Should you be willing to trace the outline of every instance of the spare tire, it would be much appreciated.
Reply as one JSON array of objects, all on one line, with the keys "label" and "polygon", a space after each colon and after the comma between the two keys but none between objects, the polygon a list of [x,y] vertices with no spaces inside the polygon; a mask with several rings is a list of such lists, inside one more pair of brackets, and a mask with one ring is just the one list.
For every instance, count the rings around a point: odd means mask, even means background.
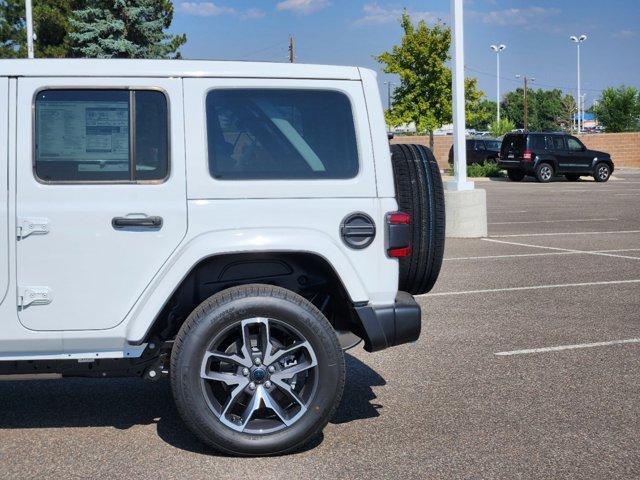
[{"label": "spare tire", "polygon": [[392,161],[399,210],[411,215],[412,250],[410,256],[400,259],[399,290],[415,295],[427,293],[433,288],[440,272],[444,253],[445,237],[445,209],[443,185],[438,164],[431,150],[421,145],[405,144],[391,145]]}]

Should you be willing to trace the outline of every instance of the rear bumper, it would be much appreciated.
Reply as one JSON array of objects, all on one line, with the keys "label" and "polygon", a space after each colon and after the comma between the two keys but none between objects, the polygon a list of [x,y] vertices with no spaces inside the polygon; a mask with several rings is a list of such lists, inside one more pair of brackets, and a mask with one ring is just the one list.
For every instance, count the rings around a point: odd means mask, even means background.
[{"label": "rear bumper", "polygon": [[499,160],[497,163],[500,168],[508,170],[516,170],[521,171],[524,173],[533,173],[535,163],[530,161],[527,162],[517,159],[513,160]]},{"label": "rear bumper", "polygon": [[412,296],[405,292],[399,292],[393,305],[380,307],[366,306],[354,307],[355,312],[360,321],[365,350],[373,352],[410,342],[414,342],[419,338],[421,330],[421,308]]}]

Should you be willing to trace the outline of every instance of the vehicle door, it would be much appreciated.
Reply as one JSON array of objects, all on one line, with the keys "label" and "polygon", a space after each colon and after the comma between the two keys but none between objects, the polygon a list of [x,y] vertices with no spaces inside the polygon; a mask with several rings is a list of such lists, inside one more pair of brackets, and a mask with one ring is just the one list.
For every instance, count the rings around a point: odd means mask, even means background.
[{"label": "vehicle door", "polygon": [[557,164],[557,169],[556,173],[561,173],[572,172],[572,159],[567,149],[564,135],[549,135],[546,139],[548,152],[550,156],[555,157]]},{"label": "vehicle door", "polygon": [[568,156],[569,156],[573,172],[586,174],[591,172],[592,163],[593,159],[591,155],[588,154],[588,150],[580,140],[573,136],[568,136],[566,140],[567,144]]},{"label": "vehicle door", "polygon": [[8,131],[9,107],[8,78],[4,78],[0,77],[0,251],[0,305],[4,302],[7,293],[9,277],[9,248],[8,225]]},{"label": "vehicle door", "polygon": [[17,302],[20,322],[28,329],[42,331],[94,330],[111,328],[121,323],[150,282],[182,240],[187,228],[181,79],[113,78],[25,78],[18,81],[17,148]]}]

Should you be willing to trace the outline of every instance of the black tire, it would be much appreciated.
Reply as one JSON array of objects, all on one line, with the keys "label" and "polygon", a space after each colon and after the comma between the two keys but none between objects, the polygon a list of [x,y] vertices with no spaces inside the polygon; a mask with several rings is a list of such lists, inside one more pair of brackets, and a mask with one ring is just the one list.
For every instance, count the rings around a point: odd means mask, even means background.
[{"label": "black tire", "polygon": [[535,169],[535,176],[538,182],[543,183],[547,183],[551,181],[555,174],[553,166],[549,163],[545,162],[541,162]]},{"label": "black tire", "polygon": [[565,174],[565,178],[568,180],[566,181],[575,182],[579,180],[581,176],[577,174]]},{"label": "black tire", "polygon": [[595,165],[593,176],[596,182],[602,183],[608,181],[610,177],[611,173],[611,169],[607,163],[601,162]]},{"label": "black tire", "polygon": [[415,295],[427,293],[433,288],[440,272],[445,247],[445,213],[444,192],[439,167],[435,158],[429,149],[420,145],[398,144],[391,147],[396,193],[399,210],[412,215],[412,251],[410,255],[400,260],[399,290]]},{"label": "black tire", "polygon": [[512,181],[518,182],[523,180],[525,178],[525,174],[520,171],[514,170],[507,170],[507,174],[508,178]]},{"label": "black tire", "polygon": [[[197,307],[184,323],[176,338],[171,358],[171,384],[177,409],[188,428],[206,444],[224,453],[239,456],[260,456],[286,453],[300,448],[324,428],[334,413],[342,397],[345,379],[345,365],[343,353],[334,330],[322,313],[307,300],[286,289],[265,285],[246,285],[232,288],[214,295]],[[297,331],[310,346],[317,362],[312,374],[305,373],[306,378],[314,378],[308,405],[293,424],[287,426],[283,420],[280,430],[269,433],[237,431],[222,423],[220,413],[215,413],[208,393],[206,381],[201,379],[201,368],[206,368],[208,353],[214,350],[211,342],[230,331],[243,331],[241,321],[266,319]],[[267,413],[266,401],[258,399],[257,405],[266,407],[246,416],[249,420]],[[283,394],[276,386],[275,373],[267,373],[267,379],[274,379],[271,399]],[[250,373],[235,373],[234,379],[243,375],[252,380],[255,372]],[[262,381],[257,391],[264,392],[269,382]],[[241,386],[235,398],[247,395]],[[223,410],[224,417],[229,423],[237,419],[232,418]],[[245,404],[238,402],[241,411],[249,405],[250,399]],[[240,351],[238,345],[232,343],[227,347]],[[263,374],[266,366],[267,357],[264,353]],[[251,349],[249,364],[256,353]],[[296,373],[296,383],[304,383]],[[272,418],[279,419],[274,409]],[[284,359],[284,368],[291,368]],[[271,350],[276,356],[280,350]],[[215,387],[223,388],[222,382]],[[280,349],[290,348],[281,345]],[[257,389],[252,381],[253,390]]]}]

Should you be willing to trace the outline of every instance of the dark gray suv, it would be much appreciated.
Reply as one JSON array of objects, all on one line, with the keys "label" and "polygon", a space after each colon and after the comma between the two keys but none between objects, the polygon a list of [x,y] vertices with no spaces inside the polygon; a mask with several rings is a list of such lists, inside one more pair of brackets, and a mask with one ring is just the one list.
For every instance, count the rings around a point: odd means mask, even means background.
[{"label": "dark gray suv", "polygon": [[498,165],[506,170],[509,178],[513,181],[521,181],[526,175],[533,176],[540,182],[549,182],[555,175],[564,175],[568,181],[577,181],[582,176],[593,176],[597,182],[607,182],[614,169],[614,165],[608,153],[588,149],[577,137],[562,133],[545,133],[526,132],[522,133],[509,133],[504,137],[498,161]]}]

